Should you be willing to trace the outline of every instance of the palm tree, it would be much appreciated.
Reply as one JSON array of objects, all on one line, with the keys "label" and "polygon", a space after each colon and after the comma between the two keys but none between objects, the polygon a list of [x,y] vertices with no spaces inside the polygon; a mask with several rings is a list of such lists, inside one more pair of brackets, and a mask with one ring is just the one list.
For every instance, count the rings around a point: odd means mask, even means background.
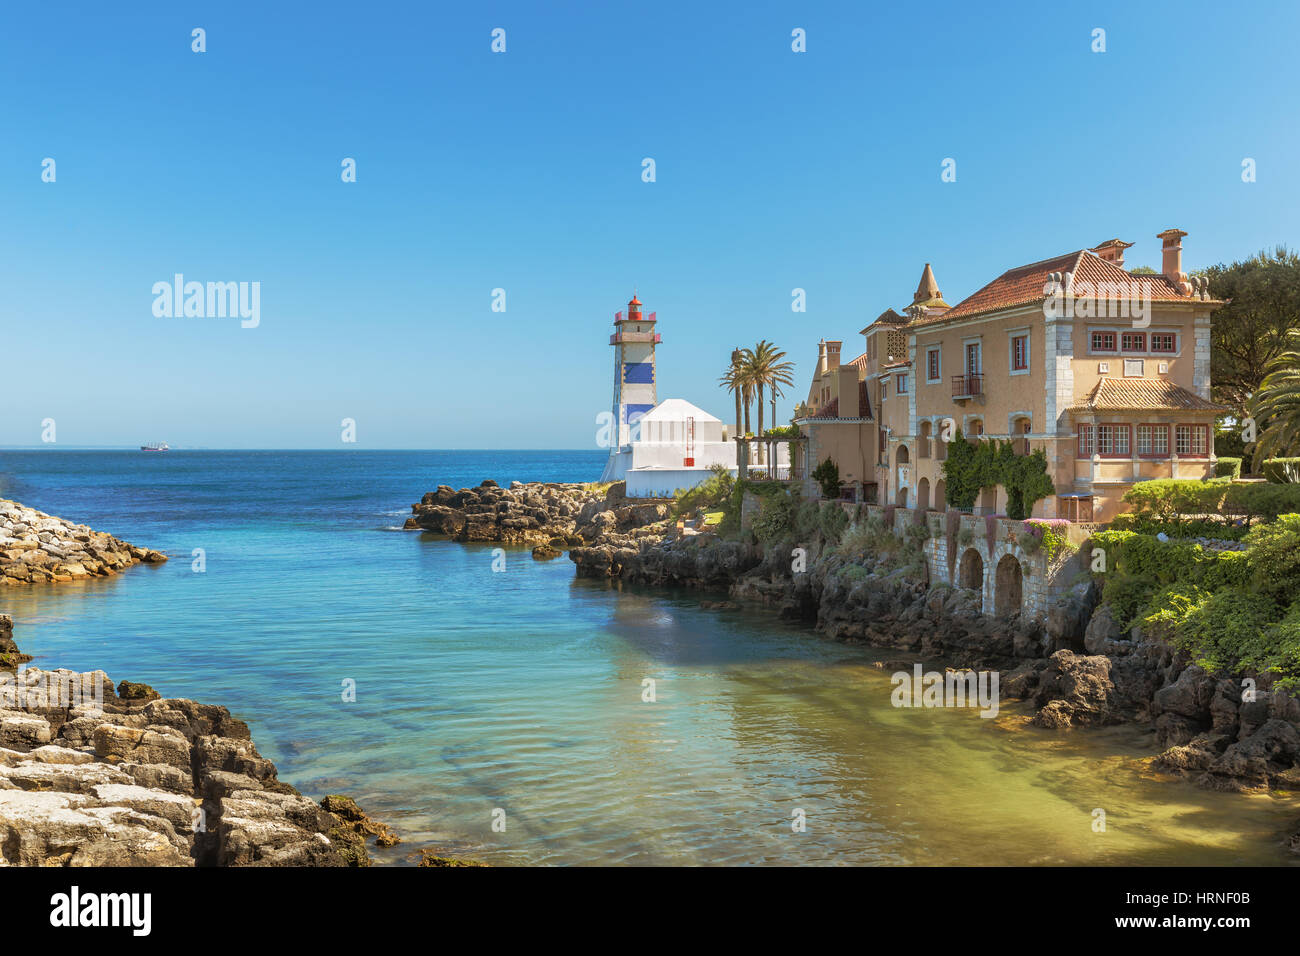
[{"label": "palm tree", "polygon": [[[788,386],[794,383],[790,371],[792,364],[788,362],[782,362],[786,353],[777,349],[775,345],[764,339],[759,341],[754,348],[743,350],[743,367],[755,390],[757,398],[758,429],[757,434],[760,438],[763,433],[763,406],[765,389],[771,389],[775,392],[783,384]],[[763,445],[759,445],[759,464],[763,463]],[[775,394],[773,398],[773,420],[775,423]]]},{"label": "palm tree", "polygon": [[1300,446],[1300,354],[1293,341],[1291,349],[1280,354],[1269,364],[1267,373],[1250,402],[1250,412],[1260,428],[1255,453],[1255,462],[1260,463],[1270,457],[1292,455]]},{"label": "palm tree", "polygon": [[751,396],[743,371],[743,352],[738,348],[732,351],[731,364],[726,372],[718,381],[733,394],[735,399],[735,433],[732,437],[739,437],[744,434],[741,430],[742,418],[742,395],[745,401],[744,420],[747,428],[748,420],[748,406]]},{"label": "palm tree", "polygon": [[774,354],[768,384],[769,386],[773,426],[775,427],[777,419],[776,403],[778,398],[784,394],[783,387],[792,387],[794,383],[793,376],[794,363],[790,361],[781,361],[787,354],[783,351],[779,351]]}]

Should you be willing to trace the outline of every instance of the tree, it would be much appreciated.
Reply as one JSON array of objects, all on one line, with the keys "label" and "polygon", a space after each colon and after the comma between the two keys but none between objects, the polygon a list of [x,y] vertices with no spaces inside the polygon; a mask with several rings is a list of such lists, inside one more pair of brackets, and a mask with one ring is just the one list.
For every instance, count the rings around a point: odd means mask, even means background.
[{"label": "tree", "polygon": [[1249,408],[1260,430],[1255,450],[1255,465],[1258,469],[1268,457],[1292,457],[1300,447],[1300,352],[1293,347],[1277,356],[1268,367],[1268,372],[1251,400]]},{"label": "tree", "polygon": [[828,457],[812,471],[811,477],[820,485],[824,498],[838,498],[840,485],[839,469],[836,463]]},{"label": "tree", "polygon": [[[772,385],[778,372],[778,367],[785,354],[766,340],[760,340],[753,349],[744,349],[742,361],[744,373],[756,393],[757,421],[757,435],[761,437],[763,430],[763,409],[765,389]],[[759,445],[759,463],[763,464],[763,445]],[[782,369],[780,373],[789,376],[788,369]]]},{"label": "tree", "polygon": [[734,395],[735,403],[735,425],[736,437],[743,435],[742,428],[742,396],[744,403],[744,431],[748,431],[748,405],[752,398],[752,391],[748,385],[743,366],[743,353],[739,348],[732,351],[730,366],[718,382]]},{"label": "tree", "polygon": [[963,437],[962,431],[958,427],[948,445],[947,456],[943,465],[946,498],[955,510],[966,511],[972,509],[981,488],[981,484],[975,466],[976,448]]},{"label": "tree", "polygon": [[1291,346],[1291,332],[1300,326],[1300,257],[1282,245],[1271,251],[1265,250],[1253,257],[1230,265],[1218,264],[1201,273],[1209,279],[1211,292],[1215,299],[1231,300],[1213,313],[1211,325],[1211,379],[1214,399],[1232,408],[1239,420],[1247,414],[1251,397],[1259,388],[1272,363]]}]

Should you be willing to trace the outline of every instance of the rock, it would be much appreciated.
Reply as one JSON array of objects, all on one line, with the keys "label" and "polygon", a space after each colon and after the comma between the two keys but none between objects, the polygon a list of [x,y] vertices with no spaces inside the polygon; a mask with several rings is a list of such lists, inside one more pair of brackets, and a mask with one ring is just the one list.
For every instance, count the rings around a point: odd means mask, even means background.
[{"label": "rock", "polygon": [[[37,584],[63,581],[110,574],[137,562],[156,563],[168,560],[161,552],[140,548],[99,532],[95,532],[4,499],[0,499],[0,563],[0,584]],[[4,648],[0,646],[0,666],[12,666],[4,661]]]},{"label": "rock", "polygon": [[1154,710],[1155,714],[1168,713],[1177,714],[1197,722],[1209,722],[1209,706],[1217,683],[1197,665],[1190,665],[1184,669],[1175,682],[1158,690],[1154,697]]},{"label": "rock", "polygon": [[[194,865],[327,866],[368,863],[366,848],[332,840],[329,833],[340,825],[337,819],[278,778],[273,764],[259,755],[245,724],[225,709],[188,700],[162,698],[146,685],[123,681],[116,692],[102,671],[88,674],[27,668],[20,676],[25,688],[0,708],[0,865],[190,866]],[[75,678],[77,686],[95,689],[102,701],[31,695],[31,688],[54,678]],[[395,839],[391,832],[374,823],[382,840]],[[3,619],[6,638],[12,622]]]},{"label": "rock", "polygon": [[417,867],[482,867],[487,865],[482,862],[466,859],[438,855],[435,850],[428,848],[422,848],[419,852],[421,857]]},{"label": "rock", "polygon": [[553,547],[549,544],[542,544],[533,548],[531,553],[533,558],[537,560],[547,560],[562,556],[563,552]]},{"label": "rock", "polygon": [[142,700],[146,701],[159,699],[161,695],[147,684],[130,682],[123,680],[116,689],[119,697],[125,700]]},{"label": "rock", "polygon": [[1112,661],[1103,655],[1082,656],[1068,650],[1061,650],[1052,654],[1040,676],[1034,700],[1040,711],[1033,719],[1035,725],[1054,728],[1085,725],[1101,725],[1121,722],[1136,709],[1133,702],[1126,699],[1111,678]]},{"label": "rock", "polygon": [[363,845],[365,836],[375,836],[377,845],[381,847],[391,847],[401,842],[396,833],[387,825],[374,820],[364,813],[352,798],[336,794],[327,796],[321,800],[321,807],[335,818],[338,825],[335,829],[342,828],[362,838]]}]

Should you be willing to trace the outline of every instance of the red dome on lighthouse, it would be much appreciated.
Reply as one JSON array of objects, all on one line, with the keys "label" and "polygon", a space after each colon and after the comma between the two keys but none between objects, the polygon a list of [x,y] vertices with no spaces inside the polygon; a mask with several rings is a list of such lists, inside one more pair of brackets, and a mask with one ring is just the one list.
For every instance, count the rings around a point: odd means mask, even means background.
[{"label": "red dome on lighthouse", "polygon": [[628,312],[639,312],[642,304],[635,294],[628,304]]}]

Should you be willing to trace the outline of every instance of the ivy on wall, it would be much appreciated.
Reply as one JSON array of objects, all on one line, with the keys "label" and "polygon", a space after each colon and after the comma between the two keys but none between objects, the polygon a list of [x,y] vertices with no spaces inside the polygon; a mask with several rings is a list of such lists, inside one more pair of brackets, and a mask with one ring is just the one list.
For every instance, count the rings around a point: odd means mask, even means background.
[{"label": "ivy on wall", "polygon": [[1002,485],[1007,491],[1007,518],[1022,520],[1029,517],[1037,501],[1054,493],[1055,487],[1047,472],[1047,461],[1042,449],[1027,455],[1018,454],[1012,441],[981,440],[974,443],[965,440],[959,428],[949,446],[943,468],[946,499],[958,510],[970,510],[983,487]]}]

